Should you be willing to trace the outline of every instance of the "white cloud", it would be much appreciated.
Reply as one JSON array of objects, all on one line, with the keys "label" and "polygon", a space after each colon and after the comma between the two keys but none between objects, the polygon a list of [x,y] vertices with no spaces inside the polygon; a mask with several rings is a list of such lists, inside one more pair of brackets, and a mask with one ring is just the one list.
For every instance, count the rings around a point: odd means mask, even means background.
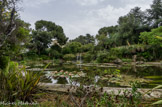
[{"label": "white cloud", "polygon": [[66,23],[63,24],[64,29],[66,34],[71,38],[74,38],[80,35],[86,35],[84,34],[89,33],[93,35],[96,35],[99,29],[105,26],[108,26],[117,25],[117,22],[120,16],[124,16],[125,15],[133,8],[137,6],[139,7],[143,7],[140,9],[144,10],[148,9],[150,6],[148,5],[152,3],[150,2],[149,4],[149,2],[146,4],[135,3],[131,4],[131,3],[123,7],[116,8],[111,5],[107,5],[106,7],[98,9],[90,10],[85,12],[86,16],[81,20],[70,22],[70,24]]},{"label": "white cloud", "polygon": [[96,5],[101,2],[106,1],[104,0],[75,0],[76,2],[83,6]]},{"label": "white cloud", "polygon": [[152,3],[153,0],[121,0],[122,3],[131,4],[145,4]]},{"label": "white cloud", "polygon": [[[30,9],[22,14],[24,20],[31,23],[33,28],[34,26],[34,22],[41,19],[50,20],[56,23],[57,24],[62,26],[64,30],[66,35],[71,39],[73,39],[78,36],[80,35],[84,35],[87,33],[89,33],[93,35],[96,35],[98,31],[101,27],[107,26],[116,25],[119,17],[127,14],[130,10],[131,9],[137,6],[140,7],[142,7],[142,10],[148,9],[149,8],[151,3],[152,3],[152,0],[119,0],[124,6],[123,5],[116,7],[112,5],[114,4],[109,4],[106,0],[72,0],[69,2],[70,0],[66,0],[69,4],[73,2],[76,6],[72,6],[67,5],[68,9],[72,11],[75,9],[78,9],[75,7],[77,6],[79,7],[84,7],[84,10],[75,10],[78,12],[82,11],[81,14],[77,15],[76,15],[74,11],[70,16],[70,19],[67,18],[67,14],[69,16],[68,12],[64,11],[63,9],[59,9],[53,13],[51,15],[50,11],[47,11],[48,14],[44,15],[44,13],[42,13],[43,7],[45,7],[45,3],[47,8],[47,5],[54,1],[56,1],[56,5],[58,5],[58,7],[66,6],[66,3],[64,6],[62,1],[61,5],[57,0],[24,0],[24,6],[26,6],[26,9]],[[30,11],[35,9],[36,8],[34,7],[39,7],[39,9],[36,9],[38,11]],[[93,8],[89,8],[88,6],[92,6],[90,5],[94,6]],[[60,18],[63,17],[59,14],[63,14],[64,16],[64,18]],[[114,0],[114,2],[112,3],[118,2],[118,0]],[[75,3],[77,2],[80,5],[76,5]],[[97,5],[103,5],[101,6],[97,7],[99,6]],[[54,9],[55,8],[51,7],[49,8],[53,8]],[[35,12],[37,12],[37,16],[36,14]],[[56,20],[56,16],[58,17]],[[103,4],[106,3],[108,4]]]},{"label": "white cloud", "polygon": [[23,0],[23,4],[26,6],[31,7],[37,7],[43,4],[48,4],[48,3],[56,0]]},{"label": "white cloud", "polygon": [[96,35],[98,31],[99,27],[97,24],[99,23],[95,23],[95,20],[91,20],[85,19],[81,21],[74,21],[69,23],[71,24],[67,23],[60,23],[61,26],[63,26],[64,31],[66,35],[67,36],[71,38],[69,39],[73,39],[80,35],[84,35],[88,33],[93,34],[91,35]]}]

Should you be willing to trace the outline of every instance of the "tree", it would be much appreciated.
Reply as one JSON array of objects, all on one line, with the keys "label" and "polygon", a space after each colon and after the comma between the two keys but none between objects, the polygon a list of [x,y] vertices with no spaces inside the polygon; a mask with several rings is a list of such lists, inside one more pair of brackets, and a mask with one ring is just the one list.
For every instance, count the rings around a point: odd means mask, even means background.
[{"label": "tree", "polygon": [[113,38],[114,40],[114,36],[118,31],[118,26],[116,25],[117,26],[104,27],[100,29],[99,28],[98,35],[96,37],[98,41],[98,47],[103,47],[107,49],[113,46],[114,46],[114,42]]},{"label": "tree", "polygon": [[19,20],[19,16],[17,12],[18,7],[17,7],[19,0],[4,0],[0,1],[0,51],[1,55],[6,55],[10,56],[12,55],[14,56],[21,52],[22,47],[24,47],[29,41],[29,33],[30,29],[29,28],[30,24],[26,23],[20,19]]},{"label": "tree", "polygon": [[140,38],[143,43],[143,44],[148,45],[150,45],[152,50],[151,49],[152,55],[155,59],[158,58],[162,58],[162,54],[161,56],[162,50],[162,38],[161,40],[162,36],[162,25],[161,27],[154,29],[151,30],[151,32],[145,32],[141,33]]},{"label": "tree", "polygon": [[150,24],[153,28],[157,28],[158,26],[162,26],[162,0],[154,0],[152,6],[151,4],[151,9],[149,9],[147,10],[148,14],[148,20],[150,23]]},{"label": "tree", "polygon": [[86,34],[86,36],[81,35],[75,39],[70,41],[73,42],[79,42],[83,45],[91,43],[94,44],[95,43],[95,39],[92,35],[88,34]]},{"label": "tree", "polygon": [[151,32],[142,32],[140,36],[140,38],[144,44],[148,45],[152,45],[154,47],[162,47],[162,40],[159,38],[162,38],[162,25],[161,27],[154,29],[151,30]]},{"label": "tree", "polygon": [[63,45],[66,44],[66,43],[68,39],[65,35],[61,26],[57,25],[54,23],[50,21],[48,21],[40,20],[41,21],[37,21],[35,24],[35,29],[37,30],[33,30],[32,35],[31,50],[36,50],[36,51],[40,56],[41,52],[42,54],[45,53],[45,50],[50,47],[51,42],[52,44],[53,39],[55,39],[57,41],[59,45]]},{"label": "tree", "polygon": [[16,7],[18,0],[3,0],[1,1],[0,2],[0,48],[4,46],[6,41],[10,36],[11,38],[11,36],[13,32],[16,28],[15,20],[17,19],[16,8]]},{"label": "tree", "polygon": [[51,35],[52,39],[56,39],[60,45],[62,45],[66,44],[66,43],[68,39],[65,35],[62,27],[58,25],[57,25],[53,22],[49,21],[42,20],[38,21],[35,23],[35,27],[36,31],[41,31],[39,32],[44,31],[51,33]]},{"label": "tree", "polygon": [[44,31],[39,32],[41,31],[32,31],[32,37],[31,46],[30,47],[31,51],[35,51],[36,53],[40,55],[41,54],[45,53],[45,51],[50,45],[52,37],[51,38],[51,33]]},{"label": "tree", "polygon": [[78,42],[69,42],[68,45],[67,43],[63,49],[63,54],[76,54],[82,52],[82,44]]},{"label": "tree", "polygon": [[117,32],[118,32],[117,26],[118,28],[117,24],[116,26],[104,27],[100,29],[99,28],[98,34],[100,35],[104,34],[103,35],[107,36],[107,35],[111,36],[115,34]]},{"label": "tree", "polygon": [[97,45],[98,48],[101,52],[101,50],[108,49],[110,42],[110,41],[109,37],[102,34],[103,35],[96,35],[97,41],[98,42]]},{"label": "tree", "polygon": [[82,46],[82,51],[85,52],[93,52],[94,50],[94,44],[90,43],[89,44],[83,45]]},{"label": "tree", "polygon": [[136,7],[132,9],[127,15],[120,17],[118,21],[119,25],[118,30],[119,30],[118,34],[119,33],[122,39],[121,42],[122,40],[122,45],[128,45],[138,43],[139,37],[140,32],[142,32],[146,30],[146,27],[144,23],[145,19],[144,18],[144,14],[140,9],[139,7]]}]

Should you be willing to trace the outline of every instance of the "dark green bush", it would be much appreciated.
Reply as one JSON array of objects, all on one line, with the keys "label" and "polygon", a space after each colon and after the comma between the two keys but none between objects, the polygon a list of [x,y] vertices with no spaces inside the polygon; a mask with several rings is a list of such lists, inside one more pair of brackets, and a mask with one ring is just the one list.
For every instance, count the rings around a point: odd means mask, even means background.
[{"label": "dark green bush", "polygon": [[10,59],[9,57],[5,56],[0,56],[0,69],[4,70],[5,69],[6,69],[9,63]]},{"label": "dark green bush", "polygon": [[63,57],[64,60],[68,61],[72,61],[77,57],[73,54],[65,54]]},{"label": "dark green bush", "polygon": [[84,62],[89,62],[93,61],[94,55],[90,53],[85,53],[84,55],[83,53],[83,58]]},{"label": "dark green bush", "polygon": [[111,54],[107,52],[100,52],[97,57],[97,62],[100,63],[104,63],[113,62],[117,57],[112,54]]}]

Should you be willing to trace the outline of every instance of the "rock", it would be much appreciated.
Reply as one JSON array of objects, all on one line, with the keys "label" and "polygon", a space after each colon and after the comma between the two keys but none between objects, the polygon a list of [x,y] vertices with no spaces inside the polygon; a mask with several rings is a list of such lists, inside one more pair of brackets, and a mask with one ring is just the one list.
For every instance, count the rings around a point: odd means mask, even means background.
[{"label": "rock", "polygon": [[114,60],[114,63],[117,64],[122,64],[123,61],[122,60],[118,58],[119,59]]},{"label": "rock", "polygon": [[142,61],[140,61],[140,64],[144,64],[144,62]]},{"label": "rock", "polygon": [[125,62],[122,64],[126,64],[125,65],[129,63]]},{"label": "rock", "polygon": [[137,58],[137,55],[134,55],[133,58],[133,62],[136,62]]}]

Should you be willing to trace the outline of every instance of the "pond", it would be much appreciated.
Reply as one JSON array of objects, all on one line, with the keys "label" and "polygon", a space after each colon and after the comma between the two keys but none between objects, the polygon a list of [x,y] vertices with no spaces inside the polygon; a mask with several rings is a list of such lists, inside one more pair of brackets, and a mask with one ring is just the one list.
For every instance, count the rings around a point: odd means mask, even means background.
[{"label": "pond", "polygon": [[[134,81],[135,82],[136,80],[139,84],[140,83],[139,87],[144,88],[152,88],[160,84],[162,84],[162,67],[160,66],[139,66],[141,67],[133,66],[95,66],[97,65],[91,66],[84,65],[70,64],[66,64],[56,65],[52,64],[44,71],[44,75],[42,77],[41,82],[45,83],[60,84],[69,84],[78,85],[82,84],[87,85],[95,85],[105,87],[130,87],[130,83]],[[29,65],[28,70],[34,71],[37,72],[41,71],[41,70],[46,64],[43,63],[35,64],[34,63]]]}]

